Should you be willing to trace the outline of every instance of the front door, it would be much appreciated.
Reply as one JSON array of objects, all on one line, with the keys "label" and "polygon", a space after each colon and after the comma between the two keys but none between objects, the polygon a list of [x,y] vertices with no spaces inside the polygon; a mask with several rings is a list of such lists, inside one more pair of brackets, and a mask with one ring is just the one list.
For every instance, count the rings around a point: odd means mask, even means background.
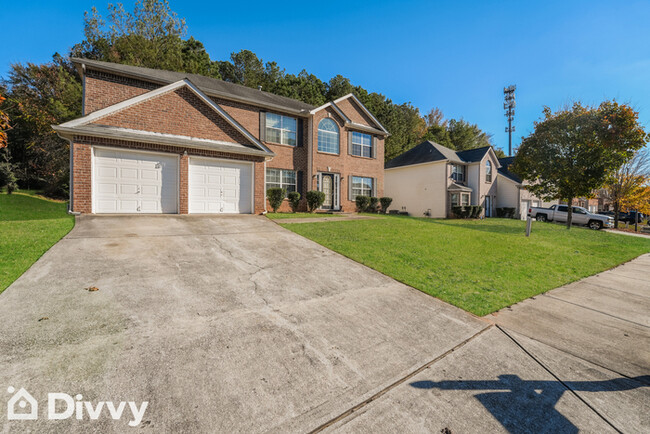
[{"label": "front door", "polygon": [[325,209],[333,209],[334,203],[334,176],[331,174],[322,174],[322,191],[325,195],[325,199],[322,208]]},{"label": "front door", "polygon": [[490,217],[492,216],[491,209],[492,211],[491,202],[491,198],[490,196],[486,196],[485,199],[485,217]]}]

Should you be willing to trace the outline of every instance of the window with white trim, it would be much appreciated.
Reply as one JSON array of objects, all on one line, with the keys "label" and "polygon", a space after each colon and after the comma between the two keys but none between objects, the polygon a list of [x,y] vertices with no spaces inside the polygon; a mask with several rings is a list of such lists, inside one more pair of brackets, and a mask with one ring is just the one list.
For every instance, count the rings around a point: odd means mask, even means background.
[{"label": "window with white trim", "polygon": [[280,188],[285,188],[287,193],[297,191],[297,181],[296,171],[281,169],[266,168],[266,189],[279,187]]},{"label": "window with white trim", "polygon": [[455,164],[453,165],[452,166],[452,179],[459,182],[464,182],[465,180],[465,166],[463,165],[459,165]]},{"label": "window with white trim", "polygon": [[354,201],[357,196],[372,196],[373,183],[373,179],[368,177],[360,177],[352,176],[352,197]]},{"label": "window with white trim", "polygon": [[370,135],[354,131],[350,133],[353,135],[351,140],[352,144],[352,155],[371,158],[372,156],[372,136]]},{"label": "window with white trim", "polygon": [[298,119],[273,113],[266,113],[266,141],[269,142],[288,145],[292,146],[296,146],[297,128],[297,120]]},{"label": "window with white trim", "polygon": [[492,182],[492,165],[490,161],[487,161],[486,164],[486,182]]},{"label": "window with white trim", "polygon": [[470,194],[468,193],[452,193],[451,196],[451,205],[452,207],[459,206],[468,206],[470,202]]},{"label": "window with white trim", "polygon": [[319,122],[318,129],[318,151],[328,153],[339,154],[339,129],[335,121],[328,118],[324,118]]}]

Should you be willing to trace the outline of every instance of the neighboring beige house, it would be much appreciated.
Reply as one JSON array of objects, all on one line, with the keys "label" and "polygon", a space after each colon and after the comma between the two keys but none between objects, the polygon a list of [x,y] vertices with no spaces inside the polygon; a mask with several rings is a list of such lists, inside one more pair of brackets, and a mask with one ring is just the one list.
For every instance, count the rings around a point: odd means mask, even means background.
[{"label": "neighboring beige house", "polygon": [[545,201],[539,197],[535,196],[526,189],[527,182],[522,179],[508,169],[514,161],[514,157],[508,157],[499,159],[500,166],[498,170],[497,181],[497,207],[502,208],[515,208],[515,215],[525,221],[527,214],[528,207],[548,207],[559,202],[557,201]]},{"label": "neighboring beige house", "polygon": [[495,217],[498,199],[497,172],[501,165],[491,146],[458,152],[430,141],[426,141],[386,163],[384,174],[384,191],[386,196],[394,198],[390,210],[405,211],[414,216],[426,216],[436,218],[452,217],[451,208],[457,205],[483,205],[483,217]]}]

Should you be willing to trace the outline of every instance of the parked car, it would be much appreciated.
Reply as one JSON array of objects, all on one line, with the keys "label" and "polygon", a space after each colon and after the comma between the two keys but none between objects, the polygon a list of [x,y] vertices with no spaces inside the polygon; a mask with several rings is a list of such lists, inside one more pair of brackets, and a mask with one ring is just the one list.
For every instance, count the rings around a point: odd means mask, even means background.
[{"label": "parked car", "polygon": [[[614,219],[610,216],[592,213],[585,208],[574,206],[572,209],[572,223],[578,225],[585,225],[592,229],[598,230],[604,227],[611,228],[614,224]],[[538,221],[547,221],[566,222],[568,214],[568,205],[553,205],[549,208],[531,207],[528,211],[528,216],[534,218]]]},{"label": "parked car", "polygon": [[632,224],[636,222],[640,223],[644,221],[646,217],[644,214],[635,211],[631,211],[627,213],[626,212],[624,218],[623,216],[619,216],[619,220],[625,222],[632,223]]}]

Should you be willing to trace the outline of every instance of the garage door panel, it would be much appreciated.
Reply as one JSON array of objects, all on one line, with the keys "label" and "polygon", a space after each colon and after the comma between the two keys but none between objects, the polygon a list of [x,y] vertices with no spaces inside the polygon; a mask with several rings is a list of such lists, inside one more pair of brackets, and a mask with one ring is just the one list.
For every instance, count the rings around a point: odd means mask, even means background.
[{"label": "garage door panel", "polygon": [[190,186],[189,203],[189,213],[251,213],[251,188],[252,167],[251,163],[192,158],[189,165],[189,182]]},{"label": "garage door panel", "polygon": [[99,213],[177,213],[178,184],[178,158],[173,155],[156,154],[95,148],[94,153],[94,177],[93,190],[94,212]]}]

